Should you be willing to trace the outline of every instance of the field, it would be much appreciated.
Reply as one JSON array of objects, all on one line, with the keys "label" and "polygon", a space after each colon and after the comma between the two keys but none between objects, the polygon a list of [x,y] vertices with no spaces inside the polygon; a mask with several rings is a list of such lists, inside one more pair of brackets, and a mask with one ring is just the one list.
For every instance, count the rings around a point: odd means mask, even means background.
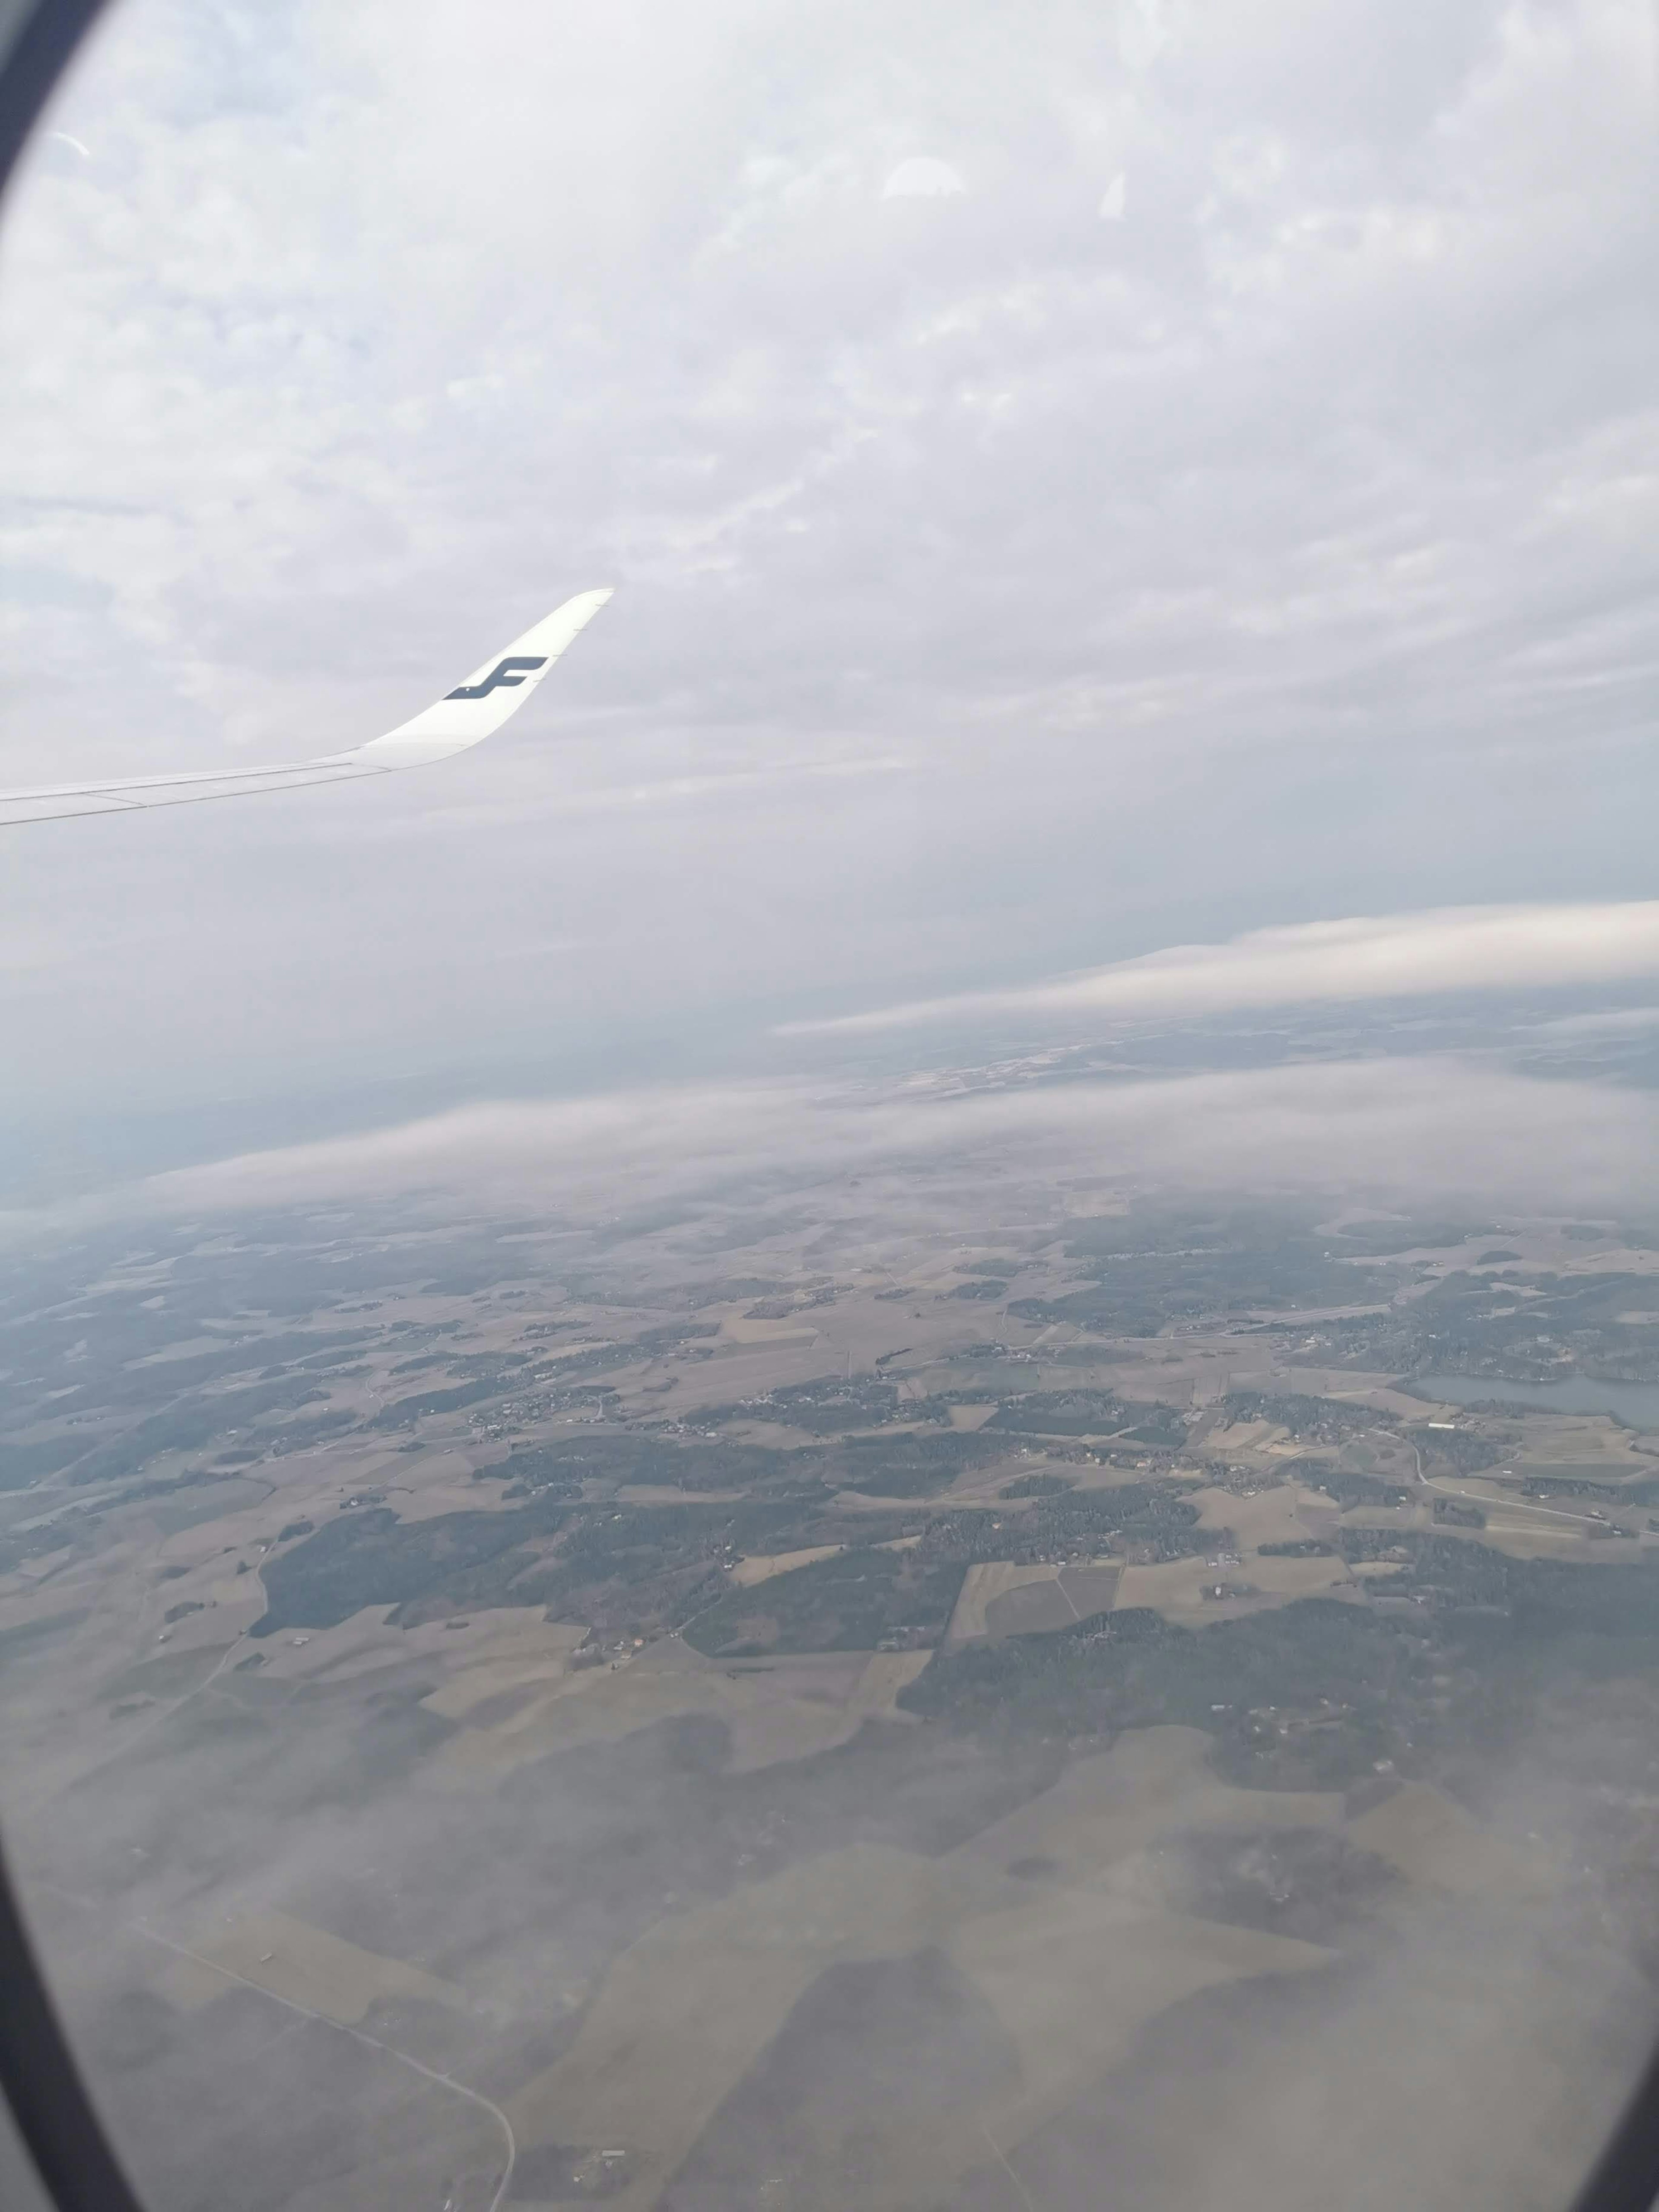
[{"label": "field", "polygon": [[[926,1665],[927,1653],[876,1653],[862,1650],[716,1666],[684,1644],[669,1644],[651,1651],[567,1674],[544,1691],[532,1686],[508,1714],[494,1720],[480,1711],[446,1744],[434,1762],[434,1777],[457,1789],[491,1783],[557,1752],[611,1742],[666,1722],[701,1716],[719,1722],[728,1734],[730,1770],[738,1773],[819,1753],[850,1741],[867,1719],[909,1720],[894,1704],[899,1692]],[[455,1711],[440,1692],[423,1701],[428,1708]]]},{"label": "field", "polygon": [[1110,1609],[1122,1571],[1117,1564],[1067,1565],[988,1562],[969,1568],[946,1638],[952,1646],[979,1638],[1038,1632],[1070,1625],[1089,1614]]},{"label": "field", "polygon": [[729,1570],[731,1582],[740,1589],[750,1589],[775,1577],[836,1556],[842,1547],[835,1546],[811,1547],[800,1551],[745,1558]]},{"label": "field", "polygon": [[1547,1896],[1560,1875],[1536,1849],[1529,1852],[1510,1839],[1487,1833],[1457,1802],[1426,1784],[1404,1783],[1352,1822],[1349,1832],[1359,1847],[1379,1855],[1414,1882],[1479,1898],[1502,1897],[1522,1904]]},{"label": "field", "polygon": [[[0,1495],[0,1664],[13,1845],[150,2198],[231,2203],[253,2172],[252,2212],[357,2212],[360,2184],[390,2206],[441,2181],[457,2212],[490,2212],[512,2124],[523,2162],[509,2202],[601,2196],[626,2212],[706,2212],[708,2204],[1002,2212],[1080,2142],[1104,2112],[1146,2177],[1216,2172],[1255,2124],[1244,2081],[1277,2110],[1388,2002],[1507,2033],[1482,1990],[1545,1924],[1583,1990],[1659,1950],[1639,1874],[1656,1852],[1659,1637],[1653,1449],[1605,1418],[1437,1407],[1399,1385],[1431,1355],[1501,1389],[1541,1357],[1510,1325],[1517,1267],[1587,1365],[1627,1344],[1633,1247],[1550,1231],[1411,1239],[1285,1209],[1215,1201],[1194,1220],[1118,1191],[1070,1187],[939,1161],[924,1207],[906,1177],[635,1221],[251,1220],[232,1235],[69,1254],[52,1294],[13,1308],[0,1413],[20,1480]],[[177,2145],[156,2119],[187,2093],[211,2140]]]},{"label": "field", "polygon": [[1024,1584],[1051,1585],[1057,1570],[1047,1562],[1020,1565],[1005,1561],[977,1562],[968,1569],[948,1629],[948,1641],[956,1645],[988,1635],[988,1607]]},{"label": "field", "polygon": [[1190,1626],[1214,1620],[1235,1619],[1310,1596],[1348,1593],[1353,1586],[1346,1565],[1339,1558],[1267,1559],[1248,1555],[1237,1568],[1219,1569],[1204,1560],[1182,1560],[1158,1565],[1131,1565],[1123,1569],[1116,1601],[1123,1609],[1146,1607],[1170,1620]]},{"label": "field", "polygon": [[267,1910],[210,1930],[162,1975],[161,1985],[173,2001],[191,2010],[222,1994],[226,1976],[264,1990],[281,1999],[343,2025],[357,2025],[380,2003],[406,1997],[471,2013],[484,2009],[462,1989],[398,1960],[375,1955],[282,1912]]},{"label": "field", "polygon": [[[644,2212],[817,1978],[835,1966],[908,1956],[921,1945],[939,1946],[994,2014],[1010,2045],[1006,2076],[982,2105],[918,2125],[912,2113],[879,2138],[862,2201],[895,2206],[927,2201],[986,2158],[985,2132],[1009,2149],[1097,2073],[1121,2058],[1143,2021],[1192,1992],[1251,1974],[1304,1972],[1327,1964],[1328,1952],[1295,1941],[1209,1923],[1089,1884],[1123,1855],[1123,1828],[1081,1828],[1070,1791],[1066,1806],[1034,1805],[1013,1844],[1072,1850],[1071,1887],[1054,1875],[1036,1887],[995,1863],[1009,1839],[994,1827],[975,1849],[939,1862],[866,1846],[811,1861],[732,1901],[664,1923],[619,1959],[599,1991],[568,2054],[518,2094],[507,2110],[525,2142],[614,2142],[629,2152],[629,2185],[611,2200],[627,2212]],[[1127,1772],[1164,1775],[1163,1803],[1136,1830],[1147,1842],[1203,1801],[1204,1784],[1182,1791],[1203,1743],[1132,1747],[1095,1788],[1109,1794]],[[834,2130],[817,2146],[826,2183],[842,2159]],[[842,2133],[863,2124],[847,2114]]]}]

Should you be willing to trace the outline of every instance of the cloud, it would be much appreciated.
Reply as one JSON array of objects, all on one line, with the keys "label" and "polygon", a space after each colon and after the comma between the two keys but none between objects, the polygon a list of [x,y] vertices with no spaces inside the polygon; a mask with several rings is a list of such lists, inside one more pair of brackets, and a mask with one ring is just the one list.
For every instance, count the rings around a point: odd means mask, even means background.
[{"label": "cloud", "polygon": [[559,1103],[494,1102],[357,1136],[245,1156],[161,1175],[46,1215],[9,1217],[15,1231],[109,1212],[178,1218],[301,1203],[396,1199],[551,1207],[573,1218],[595,1221],[669,1201],[720,1200],[752,1203],[773,1191],[799,1197],[858,1172],[870,1204],[927,1205],[969,1183],[997,1169],[1043,1180],[1081,1173],[1137,1188],[1332,1194],[1405,1201],[1465,1198],[1548,1212],[1619,1201],[1650,1183],[1659,1163],[1659,1099],[1612,1086],[1529,1079],[1492,1066],[1447,1057],[1310,1065],[1125,1084],[1070,1084],[968,1094],[927,1078],[884,1090],[769,1082],[650,1088]]},{"label": "cloud", "polygon": [[882,189],[882,198],[955,197],[963,194],[967,188],[961,176],[951,165],[935,157],[913,156],[900,163],[888,174]]},{"label": "cloud", "polygon": [[1125,0],[1118,11],[1119,41],[1125,66],[1137,71],[1148,68],[1169,44],[1171,35],[1166,0]]},{"label": "cloud", "polygon": [[1638,1035],[1659,1028],[1659,1006],[1598,1010],[1549,1020],[1533,1025],[1533,1035],[1567,1040]]},{"label": "cloud", "polygon": [[[13,1104],[57,1127],[116,1097],[165,1113],[229,1091],[319,1095],[421,1059],[464,1074],[609,1025],[720,1030],[1045,973],[1300,915],[1642,895],[1650,882],[1659,486],[1655,477],[1651,14],[1646,0],[1335,0],[1206,10],[1138,0],[1106,16],[1062,0],[938,12],[642,0],[549,38],[531,0],[470,11],[448,0],[299,0],[278,11],[148,0],[111,15],[50,120],[98,157],[42,140],[8,204],[0,307],[9,459],[0,502],[9,639],[4,784],[326,752],[394,726],[565,593],[614,574],[630,588],[499,748],[422,783],[9,840],[0,934],[40,950],[21,988],[0,976]],[[503,941],[603,937],[527,1007],[480,982]],[[882,181],[925,148],[973,186],[940,202],[881,201]],[[792,777],[789,763],[899,758],[905,776]],[[1123,175],[1133,219],[1100,220],[1103,188]]]},{"label": "cloud", "polygon": [[1198,1015],[1297,1003],[1364,1001],[1442,993],[1535,988],[1608,982],[1659,975],[1659,901],[1574,905],[1449,908],[1391,916],[1364,916],[1251,931],[1224,944],[1182,945],[1028,987],[964,994],[823,1020],[783,1024],[781,1035],[848,1033],[908,1028],[940,1021],[1104,1015],[1127,1019]]}]

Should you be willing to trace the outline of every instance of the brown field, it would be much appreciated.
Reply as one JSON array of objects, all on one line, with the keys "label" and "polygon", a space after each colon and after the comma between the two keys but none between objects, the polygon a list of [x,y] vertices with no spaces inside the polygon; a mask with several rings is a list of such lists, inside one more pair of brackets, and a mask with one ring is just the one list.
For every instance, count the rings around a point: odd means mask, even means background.
[{"label": "brown field", "polygon": [[923,1669],[929,1652],[808,1654],[726,1664],[705,1658],[678,1638],[665,1638],[629,1660],[568,1673],[539,1691],[531,1680],[528,1697],[506,1718],[464,1727],[434,1758],[432,1771],[446,1786],[465,1787],[499,1779],[517,1767],[579,1744],[612,1741],[667,1719],[702,1713],[726,1723],[730,1732],[729,1771],[741,1773],[806,1757],[848,1743],[868,1719],[908,1724],[911,1717],[895,1709],[897,1691]]},{"label": "brown field", "polygon": [[165,1972],[161,1984],[172,2001],[188,2011],[223,1993],[228,1975],[343,2025],[356,2026],[380,2001],[411,1996],[473,2014],[486,2008],[458,1986],[398,1960],[383,1958],[280,1911],[266,1909],[207,1932]]},{"label": "brown field", "polygon": [[1493,1516],[1483,1530],[1463,1530],[1441,1526],[1438,1534],[1465,1536],[1513,1558],[1565,1559],[1574,1565],[1601,1565],[1628,1564],[1652,1554],[1653,1538],[1596,1540],[1566,1521],[1502,1519]]},{"label": "brown field", "polygon": [[1052,1861],[1048,1880],[1074,1886],[1105,1879],[1115,1866],[1145,1850],[1164,1832],[1196,1828],[1338,1828],[1343,1820],[1343,1798],[1337,1793],[1242,1790],[1222,1782],[1210,1768],[1211,1738],[1195,1728],[1164,1726],[1125,1732],[1108,1751],[1076,1760],[1054,1787],[974,1836],[948,1856],[1002,1869],[1024,1860]]},{"label": "brown field", "polygon": [[1553,1871],[1541,1853],[1534,1858],[1486,1829],[1455,1800],[1429,1784],[1408,1782],[1348,1825],[1350,1840],[1393,1863],[1413,1882],[1466,1895],[1524,1900],[1542,1894],[1553,1886]]},{"label": "brown field", "polygon": [[[1237,1568],[1216,1568],[1201,1559],[1125,1567],[1117,1591],[1118,1608],[1147,1607],[1175,1623],[1189,1626],[1243,1616],[1313,1595],[1360,1596],[1340,1557],[1266,1559],[1247,1553]],[[1205,1598],[1205,1589],[1236,1583],[1249,1583],[1256,1594],[1217,1600]]]},{"label": "brown field", "polygon": [[1111,1609],[1122,1570],[1116,1562],[1056,1568],[1052,1582],[1030,1582],[991,1598],[985,1606],[987,1633],[993,1641],[1010,1635],[1051,1632]]},{"label": "brown field", "polygon": [[764,1346],[778,1348],[796,1348],[812,1346],[821,1332],[805,1316],[778,1319],[749,1319],[734,1316],[720,1322],[722,1340],[744,1346]]},{"label": "brown field", "polygon": [[[614,1494],[619,1504],[646,1506],[684,1504],[688,1500],[688,1493],[680,1488],[664,1485],[624,1485],[618,1486]],[[697,1491],[692,1494],[695,1502],[714,1504],[739,1502],[747,1493],[737,1491]]]},{"label": "brown field", "polygon": [[1289,1431],[1281,1425],[1262,1419],[1235,1423],[1212,1430],[1194,1449],[1202,1455],[1231,1461],[1259,1456],[1270,1444],[1289,1443]]},{"label": "brown field", "polygon": [[1277,1387],[1297,1395],[1329,1398],[1345,1402],[1368,1407],[1409,1419],[1419,1419],[1433,1416],[1436,1409],[1425,1401],[1391,1388],[1393,1377],[1381,1374],[1369,1375],[1351,1370],[1291,1366],[1278,1379]]},{"label": "brown field", "polygon": [[[963,1504],[994,1505],[1011,1513],[1027,1510],[1031,1502],[1024,1499],[1002,1500],[998,1493],[1019,1474],[1042,1471],[1048,1462],[1039,1451],[1021,1458],[1017,1450],[1011,1450],[1008,1456],[988,1466],[964,1469],[934,1502],[947,1503],[953,1507]],[[1068,1476],[1073,1469],[1060,1468]]]},{"label": "brown field", "polygon": [[1254,1973],[1308,1971],[1331,1955],[1314,1946],[1137,1905],[1113,1894],[1009,1882],[954,1854],[945,1862],[867,1844],[811,1859],[720,1903],[663,1921],[613,1964],[569,2052],[510,2100],[507,2114],[522,2143],[601,2141],[629,2149],[637,2163],[629,2186],[611,2200],[620,2212],[646,2212],[726,2098],[761,2057],[812,1980],[833,1962],[903,1956],[928,1943],[940,1944],[992,2004],[1018,2051],[1018,2069],[978,2106],[929,2126],[904,2125],[870,2146],[877,2183],[860,2200],[890,2208],[931,2201],[989,2155],[985,2130],[1006,2149],[1127,2052],[1136,2029],[1170,2004],[1202,1988]]},{"label": "brown field", "polygon": [[[419,1463],[417,1480],[383,1474],[378,1486],[386,1488],[386,1502],[402,1522],[418,1522],[453,1512],[477,1510],[483,1504],[494,1503],[494,1494],[472,1480],[471,1462],[459,1451],[438,1453]],[[486,1471],[508,1479],[512,1469],[504,1466]]]},{"label": "brown field", "polygon": [[[1158,1729],[1121,1738],[1112,1752],[1079,1763],[1054,1789],[941,1859],[863,1844],[810,1859],[719,1903],[663,1920],[612,1964],[571,2050],[510,2100],[507,2112],[522,2144],[601,2141],[629,2149],[637,2163],[628,2187],[613,2199],[620,2212],[646,2212],[722,2103],[763,2054],[811,1983],[834,1961],[895,1957],[939,1944],[992,2006],[1018,2051],[1018,2066],[975,2105],[936,2120],[884,2129],[868,2146],[874,2185],[860,2200],[893,2209],[939,2200],[959,2178],[1022,2138],[1127,2053],[1139,2027],[1184,1996],[1251,1974],[1309,1972],[1332,1956],[1316,1945],[1194,1918],[1102,1877],[1167,1831],[1190,1826],[1336,1825],[1340,1797],[1231,1790],[1209,1773],[1199,1731]],[[1056,1871],[1039,1886],[1006,1875],[1005,1865],[1036,1851],[1054,1858]]]},{"label": "brown field", "polygon": [[933,1655],[925,1651],[872,1654],[848,1699],[848,1711],[864,1717],[881,1717],[908,1724],[914,1723],[915,1717],[897,1709],[896,1702],[900,1692],[924,1672]]},{"label": "brown field", "polygon": [[[1571,1478],[1607,1481],[1653,1477],[1659,1440],[1642,1437],[1601,1416],[1528,1414],[1519,1420],[1522,1435],[1518,1457],[1503,1463],[1541,1477],[1553,1468]],[[1501,1398],[1501,1385],[1492,1394]]]},{"label": "brown field", "polygon": [[447,1718],[461,1719],[494,1698],[539,1684],[562,1681],[568,1677],[570,1656],[586,1641],[588,1632],[583,1625],[535,1621],[487,1636],[463,1655],[459,1671],[421,1701],[425,1708]]},{"label": "brown field", "polygon": [[639,2163],[635,2179],[611,2202],[618,2212],[643,2212],[689,2152],[717,2107],[773,2039],[796,2000],[832,1961],[903,1955],[949,1921],[953,1884],[934,1862],[886,1847],[861,1844],[797,1864],[720,1902],[661,1921],[614,1961],[570,2051],[510,2100],[507,2113],[521,2143],[604,2142],[628,2148]]},{"label": "brown field", "polygon": [[951,1428],[960,1432],[976,1432],[998,1411],[997,1403],[994,1401],[981,1404],[954,1404],[948,1409]]},{"label": "brown field", "polygon": [[1026,1584],[1052,1583],[1057,1571],[1054,1565],[1042,1563],[1018,1565],[1007,1562],[981,1562],[968,1567],[944,1642],[947,1647],[988,1636],[987,1607],[994,1601]]},{"label": "brown field", "polygon": [[730,1580],[739,1588],[750,1588],[792,1570],[836,1556],[845,1547],[839,1545],[827,1545],[772,1555],[758,1555],[744,1558],[728,1571]]},{"label": "brown field", "polygon": [[1207,1530],[1231,1530],[1241,1551],[1251,1550],[1263,1543],[1308,1540],[1328,1540],[1338,1521],[1337,1509],[1328,1497],[1295,1481],[1282,1480],[1248,1498],[1211,1487],[1194,1492],[1189,1501],[1198,1509],[1200,1527]]},{"label": "brown field", "polygon": [[[517,1668],[525,1680],[535,1673],[563,1673],[569,1655],[586,1638],[585,1626],[546,1622],[537,1607],[495,1608],[404,1629],[393,1624],[394,1607],[367,1607],[331,1629],[289,1629],[249,1645],[264,1662],[259,1672],[267,1678],[296,1681],[342,1681],[418,1659],[440,1662],[449,1677],[434,1695],[433,1710],[448,1713],[447,1692],[461,1686],[474,1668]],[[463,1698],[459,1711],[495,1692],[494,1686]]]},{"label": "brown field", "polygon": [[[1104,1893],[1052,1889],[1008,1910],[969,1919],[954,1932],[946,1951],[990,2002],[1019,2051],[1019,2077],[985,2100],[969,2123],[965,2113],[949,2135],[939,2130],[932,2145],[935,2173],[953,2179],[983,2163],[988,2142],[1003,2154],[1128,2055],[1139,2029],[1173,2004],[1205,1989],[1261,1974],[1282,1975],[1315,1971],[1330,1963],[1334,1954],[1315,1944],[1169,1911],[1140,1908]],[[891,2205],[930,2200],[894,2194]]]}]

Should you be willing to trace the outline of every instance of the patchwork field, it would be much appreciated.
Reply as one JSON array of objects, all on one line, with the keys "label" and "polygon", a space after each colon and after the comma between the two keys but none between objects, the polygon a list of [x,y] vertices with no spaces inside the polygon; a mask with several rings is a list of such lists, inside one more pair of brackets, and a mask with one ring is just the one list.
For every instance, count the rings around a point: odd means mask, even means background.
[{"label": "patchwork field", "polygon": [[[1100,2180],[1163,2212],[1185,2175],[1238,2183],[1235,2156],[1378,2016],[1480,2023],[1447,2098],[1505,2035],[1531,1929],[1551,1931],[1540,1988],[1588,1990],[1658,1952],[1647,1904],[1659,1657],[1656,1454],[1607,1418],[1439,1407],[1396,1386],[1449,1344],[1501,1404],[1504,1375],[1644,1356],[1631,1240],[1407,1224],[1215,1199],[1187,1213],[1128,1191],[940,1159],[917,1171],[600,1222],[289,1216],[67,1256],[52,1297],[9,1309],[0,1394],[0,1692],[9,1701],[9,1836],[149,2201],[250,2204],[255,2212],[392,2212],[426,2193],[458,2212],[603,2199],[625,2211],[1069,2212]],[[1517,2129],[1549,2070],[1522,2051],[1503,2074]],[[1328,2104],[1346,2128],[1375,2100],[1336,2070]],[[157,2119],[184,2100],[201,2122],[185,2146]],[[1419,2070],[1413,2128],[1437,2092]]]},{"label": "patchwork field", "polygon": [[[526,2144],[605,2141],[627,2151],[629,2182],[611,2200],[625,2212],[644,2212],[819,1976],[837,1964],[902,1957],[939,1945],[990,2008],[1012,2044],[1009,2075],[981,2104],[942,2124],[902,2124],[878,2137],[864,2201],[894,2207],[926,2201],[985,2160],[987,2133],[1005,2151],[1126,2052],[1142,2022],[1195,1991],[1253,1974],[1306,1972],[1326,1965],[1331,1954],[1314,1945],[1200,1921],[1104,1891],[1024,1882],[995,1868],[987,1850],[957,1852],[943,1863],[863,1845],[808,1863],[726,1903],[665,1922],[617,1960],[595,1998],[570,2053],[514,2097],[508,2116]],[[1043,1813],[1042,1799],[1022,1832],[1050,1846],[1067,1838],[1076,1856],[1085,1832],[1070,1806]],[[1156,1746],[1119,1761],[1115,1779],[1163,1761],[1171,1786],[1189,1770],[1188,1747]],[[1085,1879],[1104,1871],[1123,1837],[1100,1827],[1088,1839],[1105,1847],[1073,1871]],[[826,2171],[841,2162],[834,2137],[818,2146]],[[1143,1827],[1149,1838],[1167,1824],[1169,1804]],[[1170,1792],[1183,1817],[1202,1796]],[[868,2124],[848,2113],[845,2130]]]}]

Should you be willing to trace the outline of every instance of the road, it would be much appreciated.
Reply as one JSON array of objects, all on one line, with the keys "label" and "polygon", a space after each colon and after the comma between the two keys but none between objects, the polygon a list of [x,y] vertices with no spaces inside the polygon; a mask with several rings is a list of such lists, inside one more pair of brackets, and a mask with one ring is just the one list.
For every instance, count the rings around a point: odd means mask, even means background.
[{"label": "road", "polygon": [[[1421,1447],[1414,1441],[1411,1442],[1416,1465],[1417,1480],[1420,1486],[1485,1509],[1499,1503],[1492,1498],[1455,1487],[1444,1480],[1428,1477],[1424,1469]],[[1501,1501],[1504,1510],[1565,1520],[1578,1524],[1594,1527],[1607,1527],[1607,1516],[1591,1513],[1575,1513],[1564,1510],[1546,1507],[1529,1501],[1505,1499]],[[1376,1434],[1389,1434],[1382,1431],[1374,1431]]]},{"label": "road", "polygon": [[[432,2068],[395,2046],[283,1996],[161,1932],[144,1921],[125,1923],[132,1933],[224,1978],[249,1990],[296,2014],[340,2033],[404,2065],[431,2082],[449,2090],[486,2112],[501,2129],[507,2145],[507,2163],[486,2211],[499,2212],[509,2189],[516,2163],[517,2141],[506,2113],[489,2098],[453,2077]],[[72,1893],[51,1882],[39,1885],[85,1911],[98,1911],[95,1901]]]}]

